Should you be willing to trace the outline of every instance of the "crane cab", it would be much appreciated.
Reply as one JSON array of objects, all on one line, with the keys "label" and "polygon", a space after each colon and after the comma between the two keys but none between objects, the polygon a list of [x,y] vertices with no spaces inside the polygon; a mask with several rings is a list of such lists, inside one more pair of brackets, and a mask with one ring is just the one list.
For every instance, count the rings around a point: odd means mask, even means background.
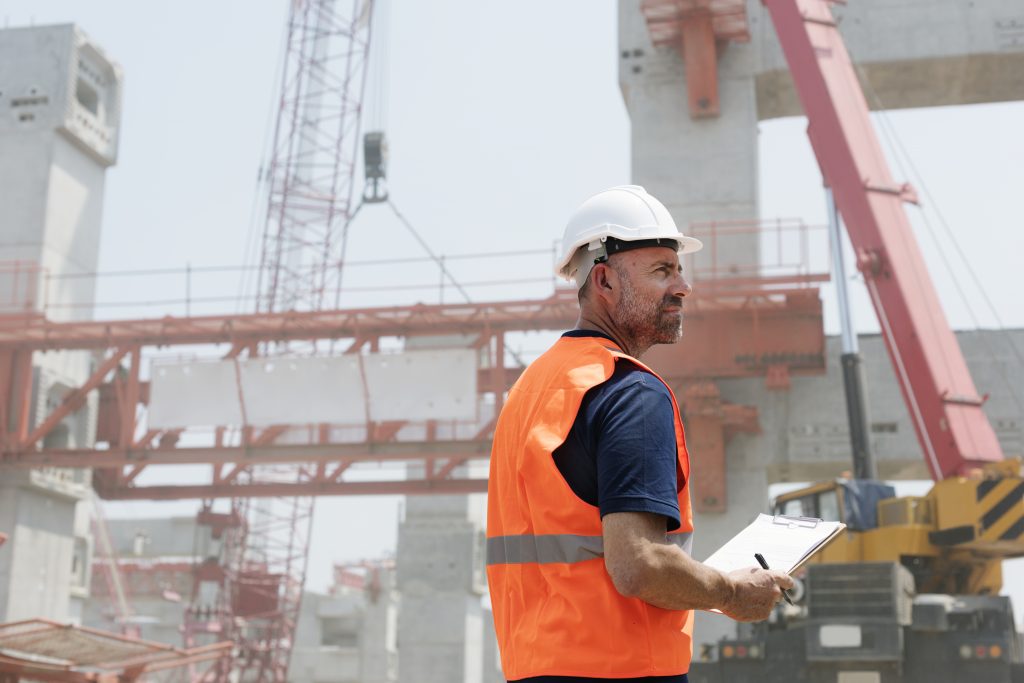
[{"label": "crane cab", "polygon": [[1024,539],[1020,530],[1021,496],[1024,487],[1019,476],[1006,476],[1010,472],[994,472],[1000,476],[971,478],[955,477],[938,482],[925,496],[895,496],[895,488],[882,482],[841,478],[815,484],[778,496],[773,503],[774,514],[813,517],[846,523],[847,531],[810,561],[815,563],[898,562],[911,571],[918,591],[981,595],[998,593],[1002,584],[1001,559],[1024,555]]},{"label": "crane cab", "polygon": [[780,515],[813,517],[846,523],[847,528],[843,535],[810,560],[817,563],[877,562],[897,562],[908,566],[917,579],[913,566],[931,563],[926,558],[936,557],[936,548],[928,542],[928,533],[933,530],[928,499],[920,497],[897,497],[894,487],[879,481],[842,478],[814,484],[779,496],[774,501],[773,512]]}]

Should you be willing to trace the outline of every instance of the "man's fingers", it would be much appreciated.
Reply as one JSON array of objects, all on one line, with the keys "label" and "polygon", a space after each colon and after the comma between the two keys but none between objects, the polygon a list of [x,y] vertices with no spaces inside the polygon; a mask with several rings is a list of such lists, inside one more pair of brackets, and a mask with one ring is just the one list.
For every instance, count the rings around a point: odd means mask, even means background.
[{"label": "man's fingers", "polygon": [[794,581],[790,576],[782,572],[772,572],[776,583],[781,589],[789,589],[794,587]]},{"label": "man's fingers", "polygon": [[794,582],[786,573],[753,567],[748,567],[731,573],[738,581],[739,593],[732,609],[727,612],[730,616],[738,621],[762,621],[768,618],[776,605],[784,599],[782,591],[794,587]]}]

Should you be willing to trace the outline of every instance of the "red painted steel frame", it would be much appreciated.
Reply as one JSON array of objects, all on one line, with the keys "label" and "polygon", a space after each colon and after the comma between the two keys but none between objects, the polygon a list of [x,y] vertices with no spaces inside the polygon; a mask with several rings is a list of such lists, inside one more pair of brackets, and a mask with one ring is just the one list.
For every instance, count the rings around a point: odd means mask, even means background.
[{"label": "red painted steel frame", "polygon": [[[505,332],[569,329],[579,313],[574,290],[562,290],[545,300],[211,317],[124,321],[55,323],[39,318],[0,321],[0,399],[4,399],[6,421],[0,418],[0,465],[12,467],[95,467],[93,483],[101,497],[112,499],[163,499],[302,495],[468,493],[485,491],[485,479],[458,477],[456,468],[470,460],[488,458],[493,420],[471,438],[438,438],[436,425],[427,423],[425,440],[400,440],[401,423],[370,424],[365,442],[330,442],[328,429],[312,444],[275,443],[288,426],[244,429],[241,443],[224,443],[222,426],[213,445],[181,446],[181,430],[150,430],[137,423],[136,404],[146,402],[147,385],[139,381],[138,364],[142,347],[230,343],[229,357],[255,345],[284,340],[350,339],[349,350],[355,352],[385,336],[470,334],[472,348],[489,348],[497,362],[479,370],[478,391],[494,396],[496,408],[522,368],[503,366]],[[825,364],[820,302],[815,289],[755,290],[752,281],[706,285],[687,305],[686,346],[653,349],[648,359],[675,387],[692,379],[821,372]],[[127,372],[107,360],[82,385],[105,388],[108,414],[101,416],[108,448],[99,450],[39,448],[45,432],[29,433],[26,407],[31,403],[31,383],[23,381],[33,353],[63,349],[107,350],[108,358],[131,358]],[[194,485],[138,486],[135,479],[149,465],[211,464],[211,483]],[[346,475],[356,462],[418,462],[425,476],[415,480],[353,480]],[[244,476],[252,466],[277,463],[302,464],[296,482],[259,483]],[[74,410],[84,391],[72,391],[58,410],[62,415]],[[43,423],[56,426],[60,420],[51,417]]]},{"label": "red painted steel frame", "polygon": [[209,664],[230,657],[231,643],[225,641],[190,649],[179,649],[166,644],[126,637],[82,626],[76,626],[43,619],[32,619],[0,624],[0,679],[43,681],[58,683],[129,683],[156,672],[201,663]]},{"label": "red painted steel frame", "polygon": [[231,343],[241,349],[260,342],[305,341],[352,338],[361,346],[369,339],[385,336],[472,334],[487,326],[492,330],[555,329],[575,320],[578,310],[574,292],[564,290],[550,299],[471,304],[421,305],[358,309],[228,315],[181,318],[168,316],[163,318],[115,321],[49,322],[41,316],[0,320],[0,353],[9,350],[105,349],[131,345],[158,346]]},{"label": "red painted steel frame", "polygon": [[1001,450],[954,335],[946,319],[902,204],[914,198],[909,186],[894,183],[869,117],[868,107],[846,48],[826,0],[765,0],[809,122],[809,136],[824,177],[841,212],[876,311],[901,390],[933,478],[937,481],[1004,458]]}]

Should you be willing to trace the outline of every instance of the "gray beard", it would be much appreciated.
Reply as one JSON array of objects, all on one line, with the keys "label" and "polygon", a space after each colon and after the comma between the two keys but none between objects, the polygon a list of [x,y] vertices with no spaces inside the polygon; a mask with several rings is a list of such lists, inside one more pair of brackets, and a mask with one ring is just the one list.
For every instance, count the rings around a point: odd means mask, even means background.
[{"label": "gray beard", "polygon": [[668,297],[655,303],[641,301],[639,295],[624,271],[617,272],[622,280],[622,295],[615,312],[617,325],[630,336],[636,348],[647,349],[656,344],[670,344],[678,342],[682,336],[682,316],[677,317],[664,314],[662,308],[668,305],[678,305],[678,297]]}]

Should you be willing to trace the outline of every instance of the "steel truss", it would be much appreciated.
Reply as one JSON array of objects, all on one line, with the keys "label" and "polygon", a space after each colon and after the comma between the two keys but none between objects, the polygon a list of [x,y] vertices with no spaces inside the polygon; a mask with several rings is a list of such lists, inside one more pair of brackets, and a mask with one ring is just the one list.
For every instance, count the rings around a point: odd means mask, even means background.
[{"label": "steel truss", "polygon": [[[561,290],[542,300],[329,311],[120,321],[53,323],[37,317],[0,321],[0,415],[0,467],[94,467],[94,488],[105,499],[164,499],[303,495],[469,493],[484,491],[486,483],[480,473],[458,474],[460,465],[489,456],[491,422],[469,437],[446,435],[436,422],[425,423],[421,437],[406,440],[402,421],[365,424],[365,440],[334,442],[330,425],[217,426],[209,445],[184,445],[183,430],[149,430],[140,407],[148,402],[149,386],[139,379],[143,350],[200,344],[220,344],[231,357],[262,344],[291,340],[313,342],[334,340],[351,353],[375,349],[383,337],[462,335],[489,360],[478,369],[478,392],[500,410],[504,395],[522,369],[504,364],[506,333],[570,329],[579,309],[573,291]],[[763,376],[774,386],[785,389],[790,374],[823,372],[824,342],[817,289],[731,290],[719,297],[711,287],[687,303],[688,328],[685,354],[671,346],[652,349],[649,360],[687,401],[683,385],[713,378]],[[90,349],[105,352],[94,372],[34,429],[29,429],[31,355],[60,349]],[[93,449],[41,449],[43,437],[84,404],[87,393],[99,388],[101,401],[97,440],[104,445]],[[210,483],[190,485],[138,485],[138,476],[152,465],[208,464],[211,468]],[[413,479],[352,477],[359,463],[407,463],[423,475]],[[253,466],[285,463],[302,464],[292,482],[250,480]],[[282,436],[299,427],[315,435],[311,442],[283,444]],[[756,423],[756,416],[745,414],[738,422],[727,409],[722,426]],[[708,413],[706,396],[695,396],[694,410]]]},{"label": "steel truss", "polygon": [[797,93],[809,122],[808,135],[827,185],[831,188],[856,255],[856,263],[872,300],[900,389],[931,475],[936,481],[967,473],[1003,459],[1002,449],[983,408],[985,397],[979,395],[953,331],[949,325],[903,204],[918,202],[915,190],[908,184],[895,182],[869,117],[869,109],[854,66],[843,41],[827,0],[764,0],[786,57]]},{"label": "steel truss", "polygon": [[372,0],[304,0],[292,3],[281,92],[268,172],[269,188],[258,287],[260,298],[259,310],[271,312],[297,309],[318,310],[329,306],[339,286],[341,234],[354,214],[353,198],[362,104],[371,35]]}]

